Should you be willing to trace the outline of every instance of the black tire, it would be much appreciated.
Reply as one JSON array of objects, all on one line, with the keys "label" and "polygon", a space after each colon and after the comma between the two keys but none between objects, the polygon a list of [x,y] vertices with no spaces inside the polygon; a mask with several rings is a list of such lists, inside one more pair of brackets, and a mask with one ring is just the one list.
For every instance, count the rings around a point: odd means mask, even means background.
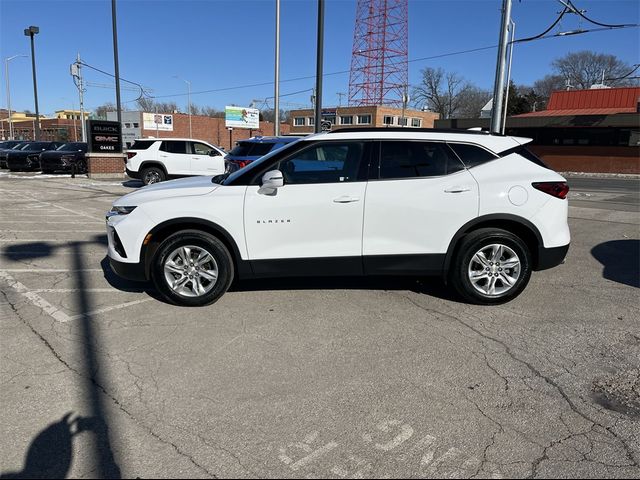
[{"label": "black tire", "polygon": [[41,172],[43,174],[50,174],[54,173],[54,170],[46,169],[42,169]]},{"label": "black tire", "polygon": [[[198,230],[183,230],[172,235],[161,243],[151,265],[151,278],[158,291],[171,303],[184,306],[202,306],[209,305],[215,302],[227,291],[233,280],[234,274],[234,266],[232,258],[226,246],[214,236]],[[206,263],[210,267],[217,268],[217,277],[210,290],[199,296],[186,296],[175,291],[169,284],[165,274],[165,262],[172,260],[168,258],[178,249],[187,246],[196,247],[205,251],[213,257],[214,263]],[[195,289],[196,285],[193,280],[186,279],[187,275],[175,272],[174,277],[175,281],[185,277],[184,289]],[[191,271],[194,275],[198,272]]]},{"label": "black tire", "polygon": [[[515,235],[505,230],[494,228],[483,228],[472,232],[464,237],[456,251],[449,274],[450,282],[460,296],[469,303],[489,305],[506,303],[519,295],[524,289],[528,283],[531,275],[531,253],[525,242]],[[484,248],[489,252],[503,252],[498,261],[488,260],[486,264],[482,264],[475,259],[485,260],[480,257],[473,257]],[[500,260],[505,265],[512,265],[517,258],[520,266],[501,269]],[[478,275],[475,285],[470,278],[472,271]],[[489,248],[493,245],[502,245],[503,249]],[[515,275],[518,279],[509,284]],[[495,293],[490,294],[492,284]]]},{"label": "black tire", "polygon": [[86,174],[88,170],[87,167],[87,163],[85,159],[81,159],[77,161],[76,166],[76,174]]},{"label": "black tire", "polygon": [[156,167],[147,167],[142,170],[141,174],[141,178],[145,186],[146,185],[161,182],[166,180],[166,176],[164,171],[160,168]]}]

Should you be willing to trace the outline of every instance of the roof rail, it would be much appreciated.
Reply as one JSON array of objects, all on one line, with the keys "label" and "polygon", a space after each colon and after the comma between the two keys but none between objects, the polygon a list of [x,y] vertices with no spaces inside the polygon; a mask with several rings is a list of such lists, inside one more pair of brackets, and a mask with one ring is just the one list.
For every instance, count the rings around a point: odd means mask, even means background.
[{"label": "roof rail", "polygon": [[339,133],[362,132],[376,131],[381,132],[385,131],[392,132],[400,132],[413,133],[417,132],[432,133],[450,133],[455,134],[488,135],[494,135],[489,132],[485,131],[470,130],[464,129],[442,128],[425,128],[403,127],[356,127],[354,128],[340,128],[327,132],[328,134]]}]

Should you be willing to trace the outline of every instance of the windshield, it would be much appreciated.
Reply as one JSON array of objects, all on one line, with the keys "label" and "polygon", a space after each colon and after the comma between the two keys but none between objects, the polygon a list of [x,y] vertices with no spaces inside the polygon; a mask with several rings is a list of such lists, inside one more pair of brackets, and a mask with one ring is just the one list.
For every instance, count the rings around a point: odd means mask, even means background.
[{"label": "windshield", "polygon": [[34,142],[26,145],[26,147],[22,149],[25,150],[39,150],[46,149],[50,148],[50,143],[48,142]]},{"label": "windshield", "polygon": [[26,143],[20,143],[12,148],[14,149],[12,150],[21,150],[30,145],[32,143],[28,142],[24,142]]},{"label": "windshield", "polygon": [[56,149],[59,151],[86,151],[86,144],[78,142],[79,143],[67,143]]},{"label": "windshield", "polygon": [[223,185],[227,185],[233,182],[238,176],[243,175],[249,171],[255,169],[259,169],[263,163],[267,161],[271,158],[276,154],[280,154],[289,149],[298,143],[301,139],[296,140],[296,141],[289,143],[281,148],[278,149],[271,152],[257,160],[227,176],[223,182],[220,183]]}]

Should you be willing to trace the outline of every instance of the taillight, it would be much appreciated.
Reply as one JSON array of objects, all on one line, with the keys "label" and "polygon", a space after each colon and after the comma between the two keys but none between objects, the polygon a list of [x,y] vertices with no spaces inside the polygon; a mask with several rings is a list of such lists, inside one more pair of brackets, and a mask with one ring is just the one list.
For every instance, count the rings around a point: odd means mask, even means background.
[{"label": "taillight", "polygon": [[134,157],[137,153],[138,152],[127,152],[127,158],[130,159]]},{"label": "taillight", "polygon": [[251,161],[235,160],[232,161],[237,164],[239,168],[243,168],[251,163]]},{"label": "taillight", "polygon": [[543,192],[560,199],[565,199],[569,191],[569,185],[565,182],[535,182],[531,184],[535,188]]}]

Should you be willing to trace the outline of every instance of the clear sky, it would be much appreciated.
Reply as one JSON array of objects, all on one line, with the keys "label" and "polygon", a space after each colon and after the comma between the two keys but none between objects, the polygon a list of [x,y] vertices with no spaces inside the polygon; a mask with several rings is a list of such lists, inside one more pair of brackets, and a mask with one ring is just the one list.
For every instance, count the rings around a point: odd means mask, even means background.
[{"label": "clear sky", "polygon": [[[178,75],[192,83],[192,103],[222,108],[228,104],[247,105],[253,100],[273,96],[273,85],[228,90],[199,94],[195,92],[273,81],[275,14],[275,0],[117,0],[120,77],[144,84],[161,101],[175,100],[181,107],[187,104],[186,83],[172,76]],[[86,63],[113,73],[113,54],[110,0],[0,0],[0,53],[3,60],[2,107],[6,106],[4,59],[12,55],[30,53],[29,39],[22,32],[29,24],[39,26],[41,32],[36,37],[37,76],[40,111],[47,115],[58,109],[78,107],[78,94],[68,70],[78,51]],[[501,0],[409,0],[409,60],[497,44]],[[552,60],[569,52],[587,49],[615,55],[630,64],[640,63],[640,28],[631,28],[549,39],[518,45],[514,51],[513,78],[517,84],[530,84],[550,72]],[[281,0],[281,95],[314,87],[314,78],[291,81],[285,80],[315,75],[316,20],[317,4],[315,0]],[[325,10],[325,74],[348,71],[350,67],[356,0],[327,0]],[[429,60],[411,61],[409,69],[410,84],[418,83],[421,69],[430,66],[456,72],[481,88],[492,89],[497,51],[490,50]],[[513,13],[518,38],[539,34],[554,21],[562,7],[557,0],[513,0]],[[640,23],[640,0],[573,0],[577,7],[587,10],[587,16],[604,23]],[[13,110],[34,109],[30,58],[16,58],[10,62],[11,97]],[[338,104],[337,92],[348,92],[349,74],[342,73],[325,76],[323,105],[330,106]],[[115,90],[89,85],[85,97],[85,108],[90,109],[109,101],[115,102]],[[281,105],[286,109],[310,104],[310,90],[283,98]],[[566,15],[556,32],[589,27],[585,22],[579,23],[576,15]],[[98,84],[112,84],[112,78],[85,68],[85,80]],[[137,91],[123,90],[122,99],[127,107],[134,108]]]}]

